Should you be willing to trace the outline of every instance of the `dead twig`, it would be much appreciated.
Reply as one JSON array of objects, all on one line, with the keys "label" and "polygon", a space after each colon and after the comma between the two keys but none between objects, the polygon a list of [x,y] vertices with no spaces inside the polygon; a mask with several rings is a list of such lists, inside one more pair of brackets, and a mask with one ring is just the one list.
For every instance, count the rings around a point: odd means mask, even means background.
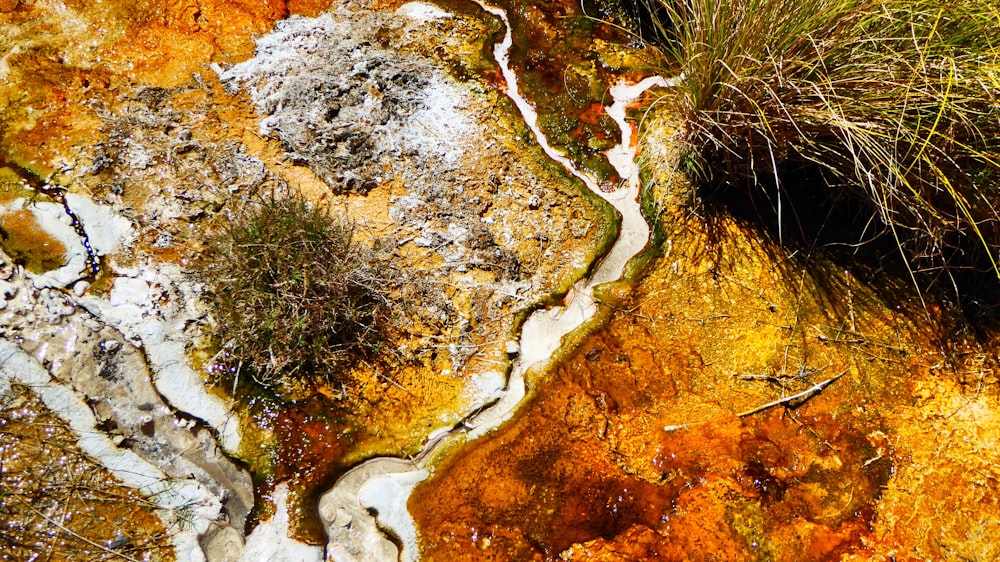
[{"label": "dead twig", "polygon": [[650,316],[636,312],[642,307],[643,303],[631,308],[627,308],[616,306],[599,299],[595,299],[595,304],[607,307],[608,308],[617,313],[623,313],[652,322],[655,320]]},{"label": "dead twig", "polygon": [[761,381],[776,384],[784,389],[783,381],[794,380],[804,381],[813,375],[817,374],[829,367],[811,368],[802,365],[796,372],[789,372],[785,370],[778,372],[773,371],[769,374],[749,373],[743,373],[734,375],[738,380],[749,381]]},{"label": "dead twig", "polygon": [[822,326],[814,325],[811,328],[817,332],[816,339],[822,342],[841,344],[870,345],[898,353],[905,353],[906,349],[867,337],[856,331],[828,326],[835,334],[833,337],[827,335]]},{"label": "dead twig", "polygon": [[131,562],[139,562],[139,560],[116,551],[89,539],[75,532],[56,521],[48,517],[28,504],[26,508],[52,525],[64,532],[108,554],[110,554]]},{"label": "dead twig", "polygon": [[698,323],[704,326],[710,321],[719,320],[725,320],[731,318],[731,315],[727,313],[719,314],[700,318],[693,318],[685,317],[684,320]]},{"label": "dead twig", "polygon": [[797,408],[814,396],[818,394],[831,384],[836,381],[849,371],[845,370],[833,377],[816,384],[809,388],[796,394],[779,399],[743,412],[736,415],[741,418],[756,414],[776,406],[784,406],[788,408]]}]

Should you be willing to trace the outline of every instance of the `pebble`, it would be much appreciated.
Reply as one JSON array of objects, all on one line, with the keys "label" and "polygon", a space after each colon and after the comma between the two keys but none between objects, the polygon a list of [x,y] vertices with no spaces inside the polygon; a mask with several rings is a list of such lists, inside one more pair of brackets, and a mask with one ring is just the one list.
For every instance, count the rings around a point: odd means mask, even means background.
[{"label": "pebble", "polygon": [[90,283],[82,279],[73,285],[73,292],[77,297],[81,297],[84,295],[91,285]]}]

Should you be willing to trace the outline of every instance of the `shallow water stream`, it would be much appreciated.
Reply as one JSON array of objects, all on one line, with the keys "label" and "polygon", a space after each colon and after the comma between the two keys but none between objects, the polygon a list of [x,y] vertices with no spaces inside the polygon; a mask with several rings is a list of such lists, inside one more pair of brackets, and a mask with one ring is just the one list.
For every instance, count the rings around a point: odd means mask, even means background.
[{"label": "shallow water stream", "polygon": [[[617,210],[621,217],[620,231],[614,244],[588,278],[580,280],[565,297],[563,305],[537,310],[522,325],[517,357],[513,362],[506,390],[499,400],[451,429],[445,428],[432,435],[419,454],[410,461],[389,457],[371,459],[348,472],[320,499],[320,514],[326,525],[330,539],[327,554],[332,560],[416,560],[419,556],[415,526],[406,509],[406,502],[413,487],[428,476],[427,463],[441,446],[455,438],[475,439],[489,432],[511,418],[526,396],[525,375],[529,370],[546,367],[565,336],[591,319],[597,310],[593,294],[595,286],[620,279],[627,263],[648,244],[650,231],[639,206],[639,171],[635,161],[636,148],[633,127],[626,121],[626,108],[649,88],[669,86],[670,82],[660,77],[648,78],[637,84],[619,83],[610,92],[615,103],[606,110],[621,129],[621,142],[605,154],[622,179],[618,189],[606,193],[592,174],[578,169],[572,160],[551,146],[537,124],[538,116],[533,106],[520,94],[517,77],[508,62],[513,33],[504,9],[477,1],[482,9],[503,20],[505,35],[492,51],[506,83],[506,91],[544,152]],[[381,532],[379,528],[388,528],[402,546],[402,552]],[[377,524],[370,513],[377,513]]]}]

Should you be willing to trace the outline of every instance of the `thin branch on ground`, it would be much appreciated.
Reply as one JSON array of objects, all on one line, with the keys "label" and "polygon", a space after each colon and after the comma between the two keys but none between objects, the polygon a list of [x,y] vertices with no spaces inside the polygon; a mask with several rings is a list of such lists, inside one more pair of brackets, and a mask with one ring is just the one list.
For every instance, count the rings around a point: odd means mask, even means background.
[{"label": "thin branch on ground", "polygon": [[782,398],[737,414],[741,418],[750,416],[764,411],[777,406],[782,406],[793,409],[800,406],[813,397],[817,395],[848,372],[848,369],[833,377],[816,384],[809,388],[796,394]]}]

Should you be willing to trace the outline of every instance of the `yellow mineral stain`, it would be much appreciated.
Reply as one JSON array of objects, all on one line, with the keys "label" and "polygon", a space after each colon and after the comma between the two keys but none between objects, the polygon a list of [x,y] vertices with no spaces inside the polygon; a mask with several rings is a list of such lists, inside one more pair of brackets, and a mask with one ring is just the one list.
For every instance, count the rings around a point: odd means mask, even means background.
[{"label": "yellow mineral stain", "polygon": [[55,269],[62,266],[65,258],[66,248],[56,239],[42,229],[29,209],[21,209],[0,215],[0,247],[18,263],[24,266],[28,271],[38,274]]}]

